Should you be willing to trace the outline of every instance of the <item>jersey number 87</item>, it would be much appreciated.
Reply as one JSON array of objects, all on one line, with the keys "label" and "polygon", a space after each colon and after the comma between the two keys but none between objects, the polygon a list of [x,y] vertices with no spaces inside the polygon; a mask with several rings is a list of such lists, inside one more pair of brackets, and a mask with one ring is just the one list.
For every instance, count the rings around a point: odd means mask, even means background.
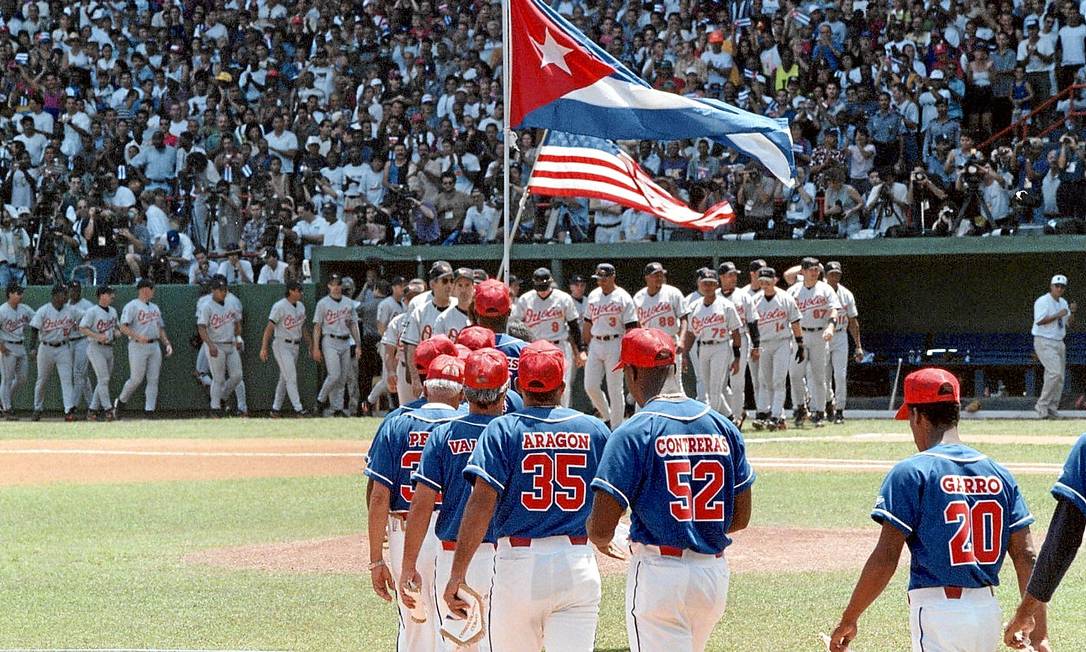
[{"label": "jersey number 87", "polygon": [[1003,506],[996,500],[984,500],[976,502],[972,507],[964,500],[950,502],[944,510],[944,519],[946,524],[958,523],[959,527],[949,542],[950,562],[952,566],[975,564],[993,564],[998,561],[1002,552]]},{"label": "jersey number 87", "polygon": [[561,511],[570,512],[578,511],[585,505],[586,495],[586,481],[572,472],[575,469],[587,467],[587,456],[583,453],[546,453],[539,452],[528,454],[522,459],[521,472],[533,475],[532,491],[521,492],[521,502],[524,508],[530,511],[543,512],[556,505]]},{"label": "jersey number 87", "polygon": [[[679,522],[702,521],[714,522],[725,520],[724,501],[716,499],[724,487],[726,476],[723,464],[716,460],[701,460],[692,465],[690,459],[674,459],[665,462],[668,490],[672,496],[678,499],[669,503],[671,515]],[[692,487],[695,482],[704,482],[700,490],[695,494]]]}]

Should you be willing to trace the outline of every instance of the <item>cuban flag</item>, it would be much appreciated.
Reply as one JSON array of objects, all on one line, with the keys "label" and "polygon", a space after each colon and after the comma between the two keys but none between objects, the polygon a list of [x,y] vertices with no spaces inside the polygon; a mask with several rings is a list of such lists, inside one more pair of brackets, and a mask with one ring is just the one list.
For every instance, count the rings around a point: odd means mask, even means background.
[{"label": "cuban flag", "polygon": [[511,79],[509,117],[511,128],[543,128],[613,140],[652,140],[665,141],[704,137],[737,150],[762,163],[775,176],[791,188],[795,169],[789,129],[773,119],[756,115],[715,99],[687,97],[653,89],[540,0],[510,0]]}]

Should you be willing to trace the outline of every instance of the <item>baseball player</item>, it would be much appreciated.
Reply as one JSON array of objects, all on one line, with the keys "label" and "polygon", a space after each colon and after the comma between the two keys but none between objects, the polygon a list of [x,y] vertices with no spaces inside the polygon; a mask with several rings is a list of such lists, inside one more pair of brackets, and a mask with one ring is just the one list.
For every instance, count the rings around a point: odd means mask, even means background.
[{"label": "baseball player", "polygon": [[75,407],[78,408],[81,401],[87,402],[88,410],[92,399],[92,386],[88,374],[88,342],[79,327],[84,313],[95,305],[82,297],[82,286],[80,281],[73,279],[68,285],[69,294],[67,306],[75,327],[70,332],[69,343],[73,356],[73,387],[75,394]]},{"label": "baseball player", "polygon": [[[682,346],[688,326],[689,304],[679,289],[667,283],[667,272],[660,262],[652,262],[645,266],[643,274],[645,285],[633,297],[638,323],[644,328],[657,328],[675,337],[677,346]],[[681,353],[677,363],[679,369],[682,368]]]},{"label": "baseball player", "polygon": [[[330,292],[317,303],[314,313],[311,355],[316,362],[324,361],[327,374],[318,394],[315,411],[318,416],[323,416],[330,407],[338,415],[346,416],[344,401],[345,387],[352,363],[356,366],[360,349],[355,348],[353,359],[349,340],[361,341],[353,300],[343,295],[342,280],[338,274],[332,274],[327,285]],[[330,405],[329,400],[336,400],[336,405]]]},{"label": "baseball player", "polygon": [[[748,266],[748,273],[749,283],[738,290],[748,295],[754,304],[755,297],[761,290],[761,286],[758,278],[758,274],[761,269],[767,266],[766,261],[762,259],[754,259]],[[755,399],[757,398],[759,390],[759,368],[760,350],[758,355],[752,355],[748,356],[747,364],[750,371],[750,375],[752,387]]]},{"label": "baseball player", "polygon": [[[369,499],[368,525],[371,580],[374,591],[384,600],[391,601],[396,579],[403,576],[401,562],[405,557],[405,524],[414,493],[413,473],[418,467],[426,441],[434,429],[461,416],[457,408],[463,399],[464,363],[454,356],[441,354],[435,357],[423,374],[425,378],[423,392],[427,402],[417,409],[391,418],[387,428],[377,434],[371,446],[365,474],[373,483]],[[400,626],[397,650],[429,652],[437,648],[441,620],[438,614],[433,583],[438,541],[434,533],[436,511],[441,509],[440,499],[434,499],[427,514],[420,514],[421,536],[417,530],[412,543],[417,546],[413,566],[417,575],[410,591],[401,591],[397,607],[400,611]],[[382,552],[387,528],[390,560],[386,565]],[[425,622],[419,623],[407,610],[425,613]],[[415,599],[409,602],[406,593],[411,593]]]},{"label": "baseball player", "polygon": [[595,473],[609,432],[599,419],[559,406],[563,389],[565,359],[559,348],[544,340],[524,346],[520,360],[519,384],[526,406],[523,410],[493,419],[480,435],[463,474],[473,485],[457,534],[457,545],[443,597],[453,617],[464,617],[466,605],[456,595],[462,584],[468,584],[468,570],[490,527],[497,541],[493,581],[486,595],[490,618],[488,636],[493,652],[537,652],[541,650],[592,650],[601,595],[600,578],[593,550],[588,545],[586,522],[592,503],[587,489]]},{"label": "baseball player", "polygon": [[197,318],[197,328],[202,342],[206,345],[212,377],[212,383],[210,391],[210,408],[212,416],[218,417],[223,415],[222,400],[234,391],[242,377],[241,352],[245,344],[241,334],[241,311],[234,303],[227,301],[227,285],[224,280],[217,278],[211,281],[211,300],[204,303]]},{"label": "baseball player", "polygon": [[[310,333],[305,327],[306,309],[302,300],[302,285],[296,281],[292,280],[286,283],[285,297],[273,304],[263,333],[260,354],[261,362],[267,362],[269,355],[269,343],[279,370],[279,375],[271,411],[272,418],[280,417],[284,397],[289,397],[295,416],[300,417],[309,416],[302,404],[298,388],[297,364],[300,350],[313,350]],[[304,343],[305,349],[299,348]]]},{"label": "baseball player", "polygon": [[[456,346],[461,352],[460,357],[466,361],[469,353],[482,349],[495,349],[497,337],[493,331],[482,326],[471,326],[460,332]],[[522,397],[514,390],[510,388],[505,391],[505,410],[501,413],[508,413],[521,410],[524,406]],[[509,357],[502,353],[512,378],[512,372]]]},{"label": "baseball player", "polygon": [[[211,371],[211,358],[208,352],[207,343],[201,343],[196,360],[196,374],[199,382],[207,389],[209,397],[213,379]],[[212,300],[211,284],[217,279],[226,282],[226,277],[215,273],[206,284],[200,285],[202,294],[196,304],[195,318],[198,320],[206,304]],[[248,416],[247,405],[246,387],[243,375],[238,382],[234,390],[237,412],[238,416]],[[233,306],[241,318],[241,325],[243,329],[244,315],[243,306],[239,298],[227,286],[225,303]],[[228,395],[224,394],[224,401]]]},{"label": "baseball player", "polygon": [[586,295],[587,283],[585,278],[579,274],[575,274],[570,277],[568,287],[570,296],[577,308],[581,320],[583,320],[587,306],[587,297]]},{"label": "baseball player", "polygon": [[744,441],[736,426],[704,404],[667,390],[676,381],[674,337],[656,329],[633,329],[622,340],[621,360],[629,389],[642,409],[610,435],[592,485],[595,493],[587,530],[598,550],[611,549],[616,527],[625,509],[631,509],[630,547],[634,555],[627,572],[626,605],[628,641],[632,652],[682,650],[701,652],[725,609],[730,575],[724,551],[731,541],[728,535],[748,526],[752,509],[751,489],[756,477],[746,458]]},{"label": "baseball player", "polygon": [[740,321],[741,344],[738,358],[739,364],[737,371],[728,376],[728,390],[725,394],[737,425],[741,430],[746,418],[746,370],[751,359],[756,361],[760,355],[760,333],[758,329],[758,319],[752,295],[737,287],[739,272],[732,261],[719,264],[718,271],[720,286],[719,294],[734,305]]},{"label": "baseball player", "polygon": [[67,307],[67,287],[61,283],[52,287],[51,301],[38,308],[30,322],[30,327],[36,331],[39,345],[37,355],[37,375],[34,391],[34,404],[32,420],[39,421],[44,407],[45,387],[55,369],[59,378],[66,421],[75,421],[75,393],[72,383],[73,364],[72,349],[68,343],[68,338],[75,325],[72,318],[72,314]]},{"label": "baseball player", "polygon": [[473,270],[469,268],[459,268],[454,271],[451,296],[455,301],[434,320],[432,333],[446,335],[456,343],[459,332],[472,325],[472,309],[476,283]]},{"label": "baseball player", "polygon": [[482,282],[476,287],[474,305],[474,315],[475,325],[494,332],[495,342],[493,346],[508,357],[511,385],[515,386],[518,378],[518,368],[521,351],[526,345],[524,341],[508,334],[507,329],[513,303],[509,287],[497,279],[489,279]]},{"label": "baseball player", "polygon": [[783,416],[788,370],[793,359],[802,360],[805,356],[803,337],[800,327],[801,314],[792,295],[777,287],[778,278],[775,269],[763,266],[758,272],[761,289],[754,297],[755,310],[759,317],[761,355],[757,369],[758,378],[757,409],[754,429],[783,430],[787,426]]},{"label": "baseball player", "polygon": [[[396,365],[389,365],[387,357],[387,345],[386,340],[391,338],[387,333],[392,319],[405,311],[404,300],[412,298],[408,296],[406,283],[404,277],[398,276],[393,278],[389,286],[389,293],[377,305],[376,326],[380,339],[378,343],[378,352],[381,363],[381,380],[371,388],[371,392],[367,397],[367,403],[377,409],[382,396],[396,392],[396,380],[390,380],[395,374]],[[395,332],[396,340],[391,343],[394,348],[398,345],[398,332]]]},{"label": "baseball player", "polygon": [[[588,351],[584,377],[585,389],[594,407],[603,418],[608,418],[612,428],[617,428],[624,419],[625,400],[622,374],[614,369],[618,363],[620,339],[627,329],[637,327],[636,311],[632,298],[624,289],[616,285],[616,272],[612,264],[600,263],[593,276],[597,281],[598,287],[591,292],[587,302],[582,335]],[[601,389],[601,382],[606,379],[607,395]]]},{"label": "baseball player", "polygon": [[113,404],[109,394],[109,385],[112,375],[114,360],[113,343],[119,333],[117,311],[112,305],[115,294],[113,288],[106,284],[97,288],[96,293],[98,303],[87,309],[83,314],[78,326],[87,342],[87,358],[97,380],[88,403],[89,417],[94,420],[112,419],[111,408]]},{"label": "baseball player", "polygon": [[432,264],[428,274],[432,294],[424,299],[425,293],[412,300],[416,307],[408,309],[409,314],[401,339],[404,350],[404,361],[413,399],[421,395],[421,384],[414,362],[415,349],[423,341],[429,338],[433,331],[433,325],[440,314],[456,303],[451,296],[453,281],[453,270],[449,263],[442,261],[437,261]]},{"label": "baseball player", "polygon": [[544,267],[535,269],[532,279],[534,288],[518,298],[512,312],[513,319],[523,322],[532,333],[533,340],[546,340],[556,345],[566,357],[566,386],[562,398],[562,407],[569,407],[575,368],[584,366],[587,355],[582,344],[579,309],[569,294],[555,288],[550,270]]},{"label": "baseball player", "polygon": [[[464,395],[469,407],[469,413],[435,428],[423,448],[421,462],[412,476],[415,486],[407,521],[400,585],[401,596],[410,592],[405,590],[409,582],[421,583],[417,569],[418,553],[423,544],[430,513],[440,498],[441,508],[433,528],[440,544],[437,554],[435,587],[444,587],[449,580],[460,522],[471,491],[471,484],[464,478],[463,471],[482,431],[493,419],[503,413],[509,382],[508,360],[505,355],[493,348],[485,348],[471,352],[464,361]],[[469,586],[489,588],[493,575],[495,536],[489,528],[480,549],[473,558],[467,570],[466,581]],[[491,649],[485,640],[479,644],[458,649],[473,651]],[[443,601],[436,600],[441,623],[448,613]],[[445,646],[451,652],[456,646]]]},{"label": "baseball player", "polygon": [[[382,337],[382,344],[385,348],[385,368],[390,380],[390,388],[396,393],[399,405],[404,405],[417,399],[412,391],[403,348],[402,336],[411,308],[407,308],[405,312],[392,318]],[[423,292],[424,285],[421,279],[414,279],[408,285],[406,295],[408,304],[416,297]]]},{"label": "baseball player", "polygon": [[[826,266],[826,281],[837,294],[840,303],[833,338],[830,343],[830,361],[832,369],[832,391],[828,391],[827,418],[835,424],[845,423],[844,411],[847,397],[848,341],[850,334],[855,345],[854,359],[858,362],[862,361],[864,353],[861,342],[857,307],[853,293],[840,282],[844,271],[839,261],[829,261]],[[826,389],[831,390],[829,380]]]},{"label": "baseball player", "polygon": [[806,415],[805,402],[803,398],[803,384],[805,379],[814,413],[811,418],[812,426],[821,427],[824,423],[824,407],[826,403],[827,374],[829,354],[829,342],[833,339],[840,303],[836,292],[826,283],[818,279],[821,272],[819,261],[808,256],[800,262],[802,280],[789,288],[789,292],[793,297],[801,313],[801,326],[805,348],[804,360],[797,360],[792,369],[792,395],[796,427],[801,426]]},{"label": "baseball player", "polygon": [[29,366],[25,343],[26,336],[25,331],[34,315],[34,310],[22,303],[23,289],[17,282],[12,282],[5,288],[6,302],[0,305],[0,406],[7,420],[15,420],[13,401],[13,395],[27,380]]},{"label": "baseball player", "polygon": [[155,292],[154,281],[143,277],[137,284],[137,298],[127,303],[121,313],[120,330],[128,339],[128,357],[130,369],[130,376],[114,403],[114,418],[118,418],[127,407],[127,402],[139,386],[146,380],[144,415],[152,414],[156,408],[163,349],[158,345],[161,341],[166,357],[173,355],[173,348],[167,336],[161,310],[152,302]]},{"label": "baseball player", "polygon": [[690,350],[696,342],[698,347],[698,365],[695,370],[699,386],[704,393],[697,398],[719,412],[734,420],[730,406],[725,396],[726,384],[730,373],[734,375],[738,370],[742,339],[740,328],[741,321],[734,305],[727,299],[718,294],[719,274],[710,268],[701,268],[698,275],[698,287],[702,300],[690,304],[690,328],[684,335],[683,350]]},{"label": "baseball player", "polygon": [[919,453],[896,464],[885,478],[870,516],[883,527],[879,541],[866,564],[846,609],[831,636],[830,651],[843,652],[857,635],[857,621],[865,610],[880,595],[896,571],[902,547],[907,544],[911,554],[908,594],[913,650],[951,650],[965,652],[992,652],[1000,645],[1002,616],[995,592],[1004,556],[1011,554],[1021,591],[1025,591],[1035,556],[1029,525],[1034,521],[1013,476],[1002,466],[961,442],[958,431],[960,391],[956,377],[943,369],[927,368],[909,374],[905,380],[904,403],[895,418],[908,421]]}]

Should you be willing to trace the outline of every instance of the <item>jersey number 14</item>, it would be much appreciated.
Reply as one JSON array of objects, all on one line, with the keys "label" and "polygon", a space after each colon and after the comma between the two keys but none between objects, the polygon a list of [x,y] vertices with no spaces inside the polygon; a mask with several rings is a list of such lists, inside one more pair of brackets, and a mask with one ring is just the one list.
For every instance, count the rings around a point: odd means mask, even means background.
[{"label": "jersey number 14", "polygon": [[975,564],[987,565],[997,563],[1002,552],[1003,507],[999,502],[992,500],[981,500],[971,506],[964,500],[949,503],[944,512],[945,523],[950,524],[958,523],[959,527],[949,542],[950,562],[952,566]]}]

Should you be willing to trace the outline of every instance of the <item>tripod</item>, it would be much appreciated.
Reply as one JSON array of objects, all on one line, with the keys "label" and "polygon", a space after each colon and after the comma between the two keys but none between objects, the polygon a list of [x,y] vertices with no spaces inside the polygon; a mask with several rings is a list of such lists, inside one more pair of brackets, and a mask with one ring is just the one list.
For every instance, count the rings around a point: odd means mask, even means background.
[{"label": "tripod", "polygon": [[[966,235],[969,231],[963,231],[962,226],[963,220],[967,219],[969,215],[969,211],[975,204],[979,206],[981,215],[982,215],[989,229],[993,228],[995,222],[988,207],[981,194],[981,190],[979,184],[967,183],[965,198],[957,214],[955,223],[957,235]],[[969,225],[976,227],[976,222],[971,220]]]},{"label": "tripod", "polygon": [[[898,216],[894,208],[892,195],[887,194],[879,197],[874,211],[875,215],[872,228],[877,233],[881,232],[881,225],[884,218],[893,221],[900,221]],[[886,192],[885,189],[879,192]],[[884,189],[889,187],[884,185]]]}]

